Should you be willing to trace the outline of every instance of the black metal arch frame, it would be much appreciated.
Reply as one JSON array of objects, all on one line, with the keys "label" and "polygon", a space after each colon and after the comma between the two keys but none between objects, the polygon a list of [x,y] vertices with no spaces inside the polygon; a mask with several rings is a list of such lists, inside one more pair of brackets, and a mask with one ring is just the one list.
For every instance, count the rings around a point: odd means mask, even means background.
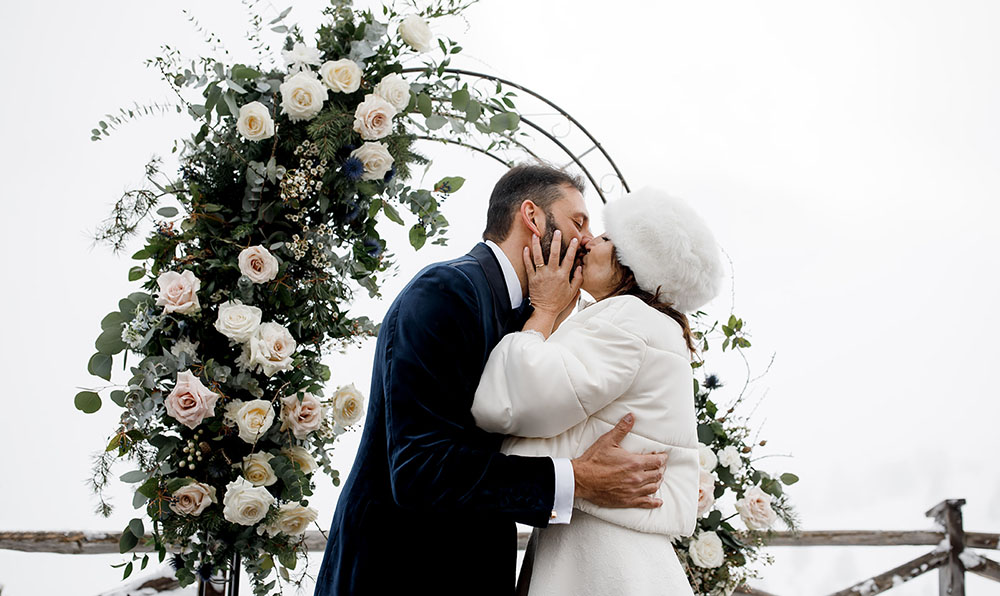
[{"label": "black metal arch frame", "polygon": [[[512,81],[483,73],[461,69],[445,68],[446,73],[499,83],[518,90],[544,103],[565,119],[591,142],[592,146],[579,154],[575,153],[554,134],[528,118],[521,116],[520,121],[542,135],[563,151],[584,174],[594,187],[603,203],[608,202],[604,190],[592,173],[582,162],[582,158],[596,149],[608,163],[625,191],[629,192],[630,188],[619,168],[603,146],[597,140],[580,122],[559,106],[540,94]],[[484,154],[505,165],[510,166],[509,162],[485,149],[460,141],[425,135],[420,135],[419,139],[458,145]],[[530,148],[513,138],[512,142],[533,157],[539,158]],[[404,73],[416,73],[427,72],[422,68],[409,68],[402,71]]]}]

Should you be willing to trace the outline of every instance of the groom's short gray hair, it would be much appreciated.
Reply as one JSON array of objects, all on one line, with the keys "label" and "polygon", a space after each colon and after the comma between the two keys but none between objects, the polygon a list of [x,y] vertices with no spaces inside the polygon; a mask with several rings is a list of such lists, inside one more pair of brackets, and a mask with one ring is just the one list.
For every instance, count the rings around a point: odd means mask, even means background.
[{"label": "groom's short gray hair", "polygon": [[571,174],[562,169],[542,164],[521,164],[512,168],[499,179],[494,188],[489,201],[486,227],[483,233],[483,239],[501,243],[509,234],[515,215],[525,200],[531,200],[548,214],[548,207],[563,196],[564,187],[568,186],[583,193],[585,189],[583,179],[578,175]]}]

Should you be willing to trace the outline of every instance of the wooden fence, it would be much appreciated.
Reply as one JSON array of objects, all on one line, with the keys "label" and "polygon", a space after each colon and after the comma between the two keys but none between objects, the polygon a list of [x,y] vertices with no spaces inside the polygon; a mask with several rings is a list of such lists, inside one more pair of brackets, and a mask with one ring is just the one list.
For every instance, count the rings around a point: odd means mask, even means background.
[{"label": "wooden fence", "polygon": [[[1000,534],[969,532],[964,531],[961,509],[965,499],[943,501],[927,512],[941,529],[928,531],[831,531],[775,532],[767,545],[800,547],[821,546],[934,546],[930,552],[884,573],[854,584],[829,596],[873,596],[936,569],[939,573],[939,596],[965,596],[965,575],[967,571],[1000,582],[1000,564],[969,549],[1000,550]],[[86,554],[118,554],[120,533],[66,532],[0,532],[0,549],[41,553]],[[309,551],[323,551],[326,540],[320,532],[307,532],[306,544]],[[744,587],[736,593],[748,596],[775,596],[749,587]],[[523,550],[527,542],[528,533],[520,533],[518,547]],[[143,547],[141,542],[136,550],[141,551]]]}]

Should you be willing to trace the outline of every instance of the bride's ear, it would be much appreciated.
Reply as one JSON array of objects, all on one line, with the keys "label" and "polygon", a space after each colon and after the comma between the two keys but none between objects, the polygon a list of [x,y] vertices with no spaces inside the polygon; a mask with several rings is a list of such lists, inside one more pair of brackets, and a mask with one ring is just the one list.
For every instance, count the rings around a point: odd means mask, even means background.
[{"label": "bride's ear", "polygon": [[521,203],[519,213],[520,219],[526,228],[532,233],[540,237],[544,235],[541,229],[538,225],[538,221],[544,221],[544,212],[535,204],[531,200],[526,200]]}]

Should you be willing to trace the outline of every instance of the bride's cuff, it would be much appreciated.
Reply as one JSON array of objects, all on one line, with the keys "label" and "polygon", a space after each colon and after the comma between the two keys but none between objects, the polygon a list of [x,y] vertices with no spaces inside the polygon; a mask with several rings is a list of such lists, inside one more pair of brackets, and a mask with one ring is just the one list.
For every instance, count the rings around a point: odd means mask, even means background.
[{"label": "bride's cuff", "polygon": [[555,495],[553,508],[549,524],[570,524],[574,499],[574,492],[575,480],[570,459],[566,458],[552,458],[555,472]]}]

